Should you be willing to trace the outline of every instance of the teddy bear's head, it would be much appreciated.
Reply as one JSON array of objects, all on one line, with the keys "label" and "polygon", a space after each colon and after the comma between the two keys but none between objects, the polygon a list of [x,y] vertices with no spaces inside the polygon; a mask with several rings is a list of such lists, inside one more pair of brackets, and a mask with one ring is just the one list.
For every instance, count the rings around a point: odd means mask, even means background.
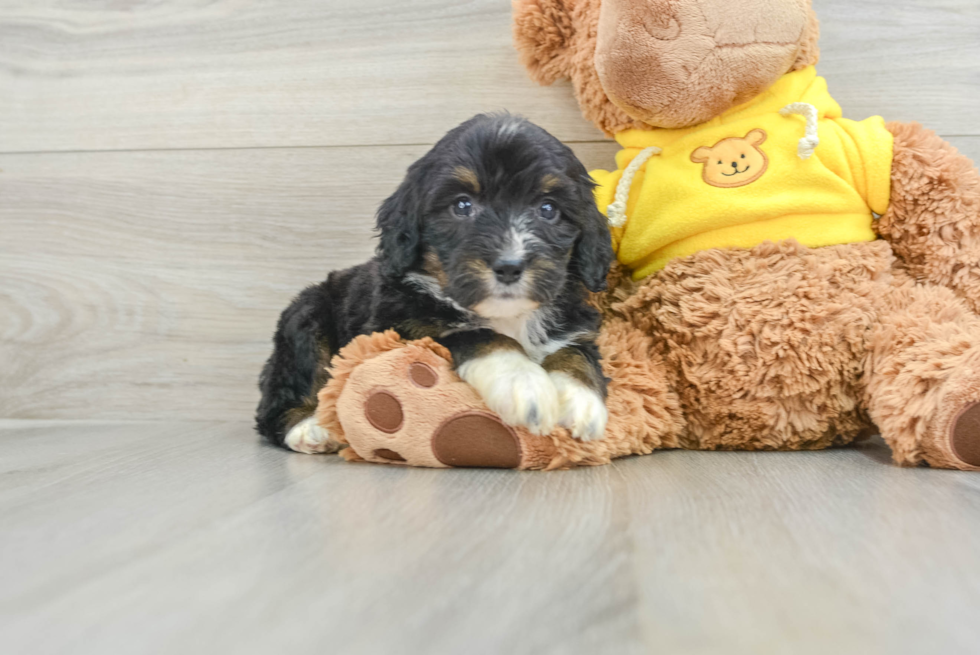
[{"label": "teddy bear's head", "polygon": [[515,44],[532,77],[545,85],[564,78],[571,79],[583,113],[608,135],[633,127],[677,128],[700,124],[761,93],[785,73],[814,64],[818,58],[818,24],[809,0],[513,0]]}]

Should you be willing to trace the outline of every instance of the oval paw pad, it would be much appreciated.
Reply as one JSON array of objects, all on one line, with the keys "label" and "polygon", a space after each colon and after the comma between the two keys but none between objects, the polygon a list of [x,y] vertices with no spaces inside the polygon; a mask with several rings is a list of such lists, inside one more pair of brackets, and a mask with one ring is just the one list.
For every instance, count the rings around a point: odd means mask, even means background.
[{"label": "oval paw pad", "polygon": [[377,391],[368,398],[365,404],[365,416],[372,426],[381,431],[390,434],[396,432],[402,427],[404,416],[401,404],[393,394],[385,391]]},{"label": "oval paw pad", "polygon": [[408,373],[410,380],[417,386],[423,388],[430,388],[435,386],[438,382],[438,375],[431,367],[424,363],[420,362],[413,362],[409,368]]},{"label": "oval paw pad", "polygon": [[967,464],[973,466],[980,466],[980,402],[963,410],[955,420],[950,435],[950,442],[954,455]]},{"label": "oval paw pad", "polygon": [[483,413],[467,413],[450,418],[437,429],[432,439],[432,448],[436,458],[445,465],[456,467],[517,468],[521,462],[521,452],[520,443],[513,430],[494,417]]}]

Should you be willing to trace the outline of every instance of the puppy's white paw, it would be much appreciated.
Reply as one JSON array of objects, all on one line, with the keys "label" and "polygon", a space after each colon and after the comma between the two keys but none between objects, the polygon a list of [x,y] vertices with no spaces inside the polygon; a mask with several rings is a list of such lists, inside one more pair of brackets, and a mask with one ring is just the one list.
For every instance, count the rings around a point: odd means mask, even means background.
[{"label": "puppy's white paw", "polygon": [[597,392],[566,373],[554,371],[549,374],[559,396],[560,411],[558,423],[571,431],[573,437],[586,441],[600,440],[604,435],[608,414],[604,400]]},{"label": "puppy's white paw", "polygon": [[340,444],[332,439],[328,431],[317,424],[315,417],[310,417],[291,427],[284,440],[285,445],[293,451],[309,454],[328,453],[337,452],[340,448]]},{"label": "puppy's white paw", "polygon": [[542,367],[529,359],[522,353],[511,350],[501,350],[470,360],[459,367],[458,373],[461,378],[475,388],[492,411],[496,412],[505,423],[525,427],[534,434],[548,434],[554,429],[558,416],[558,396],[550,377]]}]

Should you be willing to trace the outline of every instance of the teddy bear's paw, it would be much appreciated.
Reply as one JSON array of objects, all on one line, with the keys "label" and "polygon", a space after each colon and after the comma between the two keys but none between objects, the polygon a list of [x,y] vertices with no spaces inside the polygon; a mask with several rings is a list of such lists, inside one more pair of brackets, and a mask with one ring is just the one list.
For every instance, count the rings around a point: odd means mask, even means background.
[{"label": "teddy bear's paw", "polygon": [[954,419],[950,428],[949,437],[949,444],[954,455],[961,461],[971,467],[980,467],[980,403],[975,403],[964,408]]},{"label": "teddy bear's paw", "polygon": [[316,423],[314,416],[305,419],[290,429],[284,439],[284,444],[293,451],[310,454],[334,453],[340,449],[340,444],[332,439],[328,431]]},{"label": "teddy bear's paw", "polygon": [[[523,441],[530,435],[508,426],[488,410],[476,391],[455,374],[450,363],[426,348],[411,345],[390,351],[361,364],[353,371],[337,401],[337,415],[349,445],[348,458],[403,466],[520,468],[526,465]],[[535,441],[531,452],[539,460],[547,449]]]},{"label": "teddy bear's paw", "polygon": [[491,411],[495,413],[508,425],[524,427],[531,433],[541,435],[549,434],[554,428],[558,420],[559,410],[559,397],[551,377],[541,366],[533,362],[522,353],[514,351],[499,351],[465,362],[458,370],[459,377],[468,383],[477,391]]},{"label": "teddy bear's paw", "polygon": [[568,429],[574,437],[584,441],[600,440],[604,435],[608,417],[608,412],[603,398],[595,391],[566,373],[554,371],[549,375],[558,394],[560,410],[558,424]]}]

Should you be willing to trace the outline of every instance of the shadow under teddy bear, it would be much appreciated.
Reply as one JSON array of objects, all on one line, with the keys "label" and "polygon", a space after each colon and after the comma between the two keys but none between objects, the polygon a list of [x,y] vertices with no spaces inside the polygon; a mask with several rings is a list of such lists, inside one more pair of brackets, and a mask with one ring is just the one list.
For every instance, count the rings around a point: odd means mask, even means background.
[{"label": "shadow under teddy bear", "polygon": [[970,161],[932,133],[915,124],[847,121],[813,68],[818,56],[816,20],[807,0],[658,3],[623,0],[515,0],[515,39],[524,63],[539,82],[570,78],[585,116],[621,143],[616,171],[595,171],[597,204],[609,216],[620,266],[610,273],[610,291],[592,298],[605,314],[599,344],[609,385],[607,434],[600,442],[580,443],[562,429],[543,437],[501,424],[453,371],[446,351],[432,341],[404,343],[393,332],[360,337],[343,349],[331,365],[334,377],[321,393],[318,418],[346,448],[346,459],[421,466],[489,466],[548,469],[608,463],[612,458],[664,448],[775,450],[817,449],[846,444],[879,430],[899,464],[978,470],[980,460],[980,176]]}]

